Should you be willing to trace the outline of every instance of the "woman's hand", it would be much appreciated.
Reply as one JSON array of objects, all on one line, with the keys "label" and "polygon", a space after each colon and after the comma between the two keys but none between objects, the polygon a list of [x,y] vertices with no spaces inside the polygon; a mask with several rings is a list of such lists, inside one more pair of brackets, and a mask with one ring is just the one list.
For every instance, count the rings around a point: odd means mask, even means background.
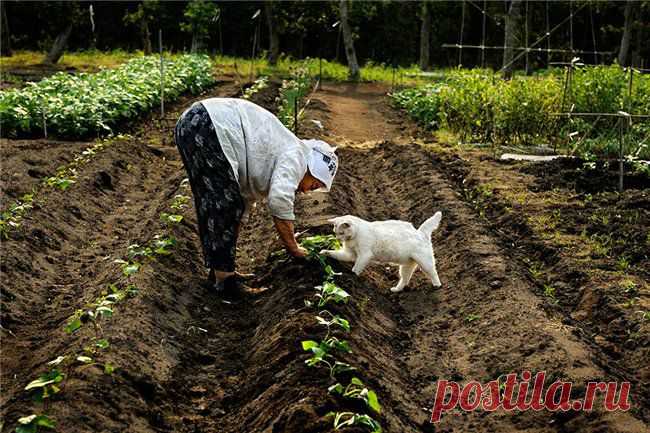
[{"label": "woman's hand", "polygon": [[287,250],[291,256],[298,258],[305,258],[308,254],[307,250],[299,246],[297,248],[291,249],[287,248]]}]

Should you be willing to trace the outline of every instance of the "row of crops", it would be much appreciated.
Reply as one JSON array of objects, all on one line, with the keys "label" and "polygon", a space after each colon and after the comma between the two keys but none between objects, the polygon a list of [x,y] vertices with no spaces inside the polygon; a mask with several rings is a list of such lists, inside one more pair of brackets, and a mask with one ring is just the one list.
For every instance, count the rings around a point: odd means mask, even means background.
[{"label": "row of crops", "polygon": [[[113,284],[109,284],[100,296],[74,312],[63,328],[73,341],[70,350],[51,354],[52,360],[43,367],[42,371],[25,386],[24,390],[29,392],[34,402],[34,413],[18,418],[15,433],[32,433],[57,429],[58,412],[52,402],[58,400],[59,394],[74,392],[67,385],[71,379],[88,380],[85,371],[92,368],[109,376],[122,367],[114,362],[115,356],[110,353],[114,337],[109,324],[121,310],[125,309],[128,300],[138,295],[140,291],[135,280],[141,269],[146,265],[175,254],[176,239],[173,235],[174,227],[183,220],[182,212],[189,207],[190,196],[181,193],[175,196],[169,206],[169,213],[165,212],[160,213],[161,232],[155,235],[145,245],[135,244],[129,245],[123,258],[113,260],[119,266],[121,277]],[[189,183],[184,179],[179,187],[184,192],[189,192]]]},{"label": "row of crops", "polygon": [[[0,120],[3,136],[13,137],[43,135],[45,131],[58,137],[77,138],[110,132],[120,123],[147,112],[159,104],[161,96],[161,76],[160,59],[154,55],[132,59],[117,69],[108,69],[95,73],[82,73],[74,75],[61,72],[24,88],[0,92]],[[213,66],[208,56],[200,55],[180,55],[165,59],[163,66],[163,77],[164,99],[173,100],[186,91],[197,93],[214,83]]]},{"label": "row of crops", "polygon": [[[342,410],[328,412],[325,417],[332,418],[334,430],[338,430],[348,427],[356,427],[363,431],[374,433],[382,433],[382,427],[374,417],[381,414],[381,407],[376,392],[363,383],[361,377],[363,372],[356,367],[342,360],[343,355],[350,356],[353,352],[345,336],[351,332],[351,324],[343,315],[343,306],[349,303],[352,297],[347,291],[336,284],[335,277],[342,274],[335,272],[320,252],[324,249],[338,249],[342,246],[333,235],[318,235],[302,239],[301,244],[309,253],[309,258],[319,262],[325,275],[324,280],[321,285],[315,287],[315,292],[310,299],[305,299],[305,306],[315,313],[314,319],[325,335],[319,340],[301,340],[302,349],[311,355],[304,362],[310,367],[328,371],[330,384],[327,389],[328,393],[335,397],[343,407],[354,407],[356,411]],[[357,410],[363,407],[363,413]]]},{"label": "row of crops", "polygon": [[[394,101],[420,123],[431,129],[445,129],[458,134],[463,141],[471,140],[501,144],[551,144],[555,147],[565,145],[571,140],[580,144],[578,152],[601,154],[615,153],[618,147],[618,118],[609,116],[577,117],[563,117],[556,114],[562,112],[585,113],[616,113],[621,110],[633,114],[650,114],[650,76],[636,73],[629,89],[629,73],[618,66],[583,67],[574,69],[569,80],[558,71],[531,77],[517,77],[506,82],[493,72],[484,70],[454,70],[439,82],[416,88],[408,88],[392,94]],[[650,119],[634,119],[626,143],[626,155],[635,154],[647,157],[649,153],[642,142],[650,133]]]}]

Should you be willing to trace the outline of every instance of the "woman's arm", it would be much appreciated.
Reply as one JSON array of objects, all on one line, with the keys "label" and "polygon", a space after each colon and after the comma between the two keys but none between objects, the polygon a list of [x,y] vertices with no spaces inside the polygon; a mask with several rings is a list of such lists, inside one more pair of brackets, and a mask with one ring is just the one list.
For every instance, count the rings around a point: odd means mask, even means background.
[{"label": "woman's arm", "polygon": [[307,255],[307,251],[304,248],[300,247],[296,241],[294,231],[294,225],[293,221],[289,220],[285,220],[275,217],[273,217],[276,229],[279,235],[281,240],[290,254],[295,257],[304,257]]}]

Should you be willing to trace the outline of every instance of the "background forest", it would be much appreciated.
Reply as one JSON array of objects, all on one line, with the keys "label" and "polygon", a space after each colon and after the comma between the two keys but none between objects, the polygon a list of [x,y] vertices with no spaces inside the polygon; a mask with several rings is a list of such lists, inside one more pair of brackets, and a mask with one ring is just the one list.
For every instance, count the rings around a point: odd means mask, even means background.
[{"label": "background forest", "polygon": [[[281,2],[234,2],[196,0],[172,2],[149,1],[115,2],[70,2],[58,1],[36,2],[2,1],[2,52],[4,56],[14,50],[33,50],[50,51],[49,61],[56,62],[57,52],[66,47],[70,50],[142,50],[146,52],[158,49],[158,30],[162,29],[165,49],[175,51],[194,51],[248,57],[254,50],[273,59],[282,54],[295,58],[316,57],[346,61],[345,47],[348,38],[352,41],[356,57],[361,65],[369,62],[401,65],[420,64],[422,68],[456,66],[461,61],[464,66],[503,66],[504,51],[499,49],[482,50],[467,48],[459,55],[458,49],[442,44],[484,45],[490,47],[502,47],[507,37],[514,47],[530,46],[550,29],[552,35],[536,46],[543,49],[584,50],[580,58],[587,63],[610,63],[615,60],[626,65],[645,66],[650,58],[650,44],[645,43],[650,35],[650,2],[629,1],[591,2],[518,1],[412,2],[388,1],[319,2],[311,1]],[[529,55],[530,68],[545,67],[548,61],[568,61],[571,53],[554,52],[549,56],[542,52]],[[348,36],[342,21],[341,4],[345,6],[350,31]],[[514,67],[524,68],[523,58]],[[602,54],[585,53],[593,51],[607,52]],[[569,20],[572,10],[576,16]]]}]

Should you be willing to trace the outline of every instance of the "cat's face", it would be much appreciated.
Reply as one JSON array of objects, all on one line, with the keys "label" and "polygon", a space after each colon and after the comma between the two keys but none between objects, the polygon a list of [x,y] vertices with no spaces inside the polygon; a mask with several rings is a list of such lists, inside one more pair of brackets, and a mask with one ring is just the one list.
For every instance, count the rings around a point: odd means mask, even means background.
[{"label": "cat's face", "polygon": [[333,230],[336,237],[341,241],[349,241],[355,237],[356,231],[354,225],[351,221],[347,220],[343,217],[338,217],[340,218],[335,218],[329,221],[334,225]]}]

